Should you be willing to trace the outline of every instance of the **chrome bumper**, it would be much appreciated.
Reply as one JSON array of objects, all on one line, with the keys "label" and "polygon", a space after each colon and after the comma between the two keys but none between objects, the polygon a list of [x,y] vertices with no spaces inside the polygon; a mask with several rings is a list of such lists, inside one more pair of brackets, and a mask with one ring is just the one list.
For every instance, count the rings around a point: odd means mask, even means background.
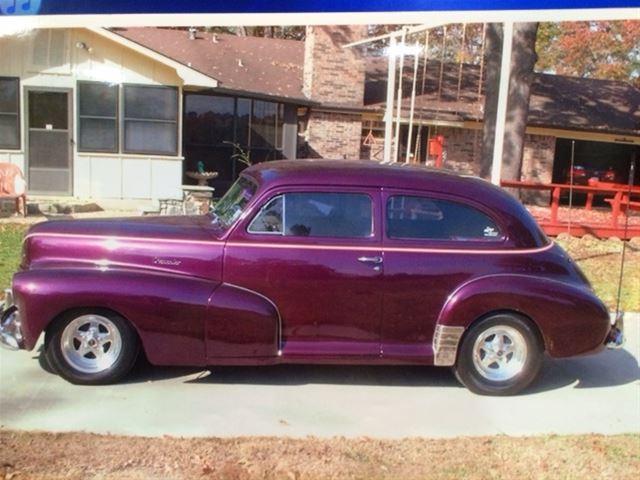
[{"label": "chrome bumper", "polygon": [[11,290],[6,289],[4,303],[0,307],[0,346],[4,347],[10,350],[18,350],[23,348],[23,338],[21,329],[20,316],[17,308],[13,303],[13,298]]},{"label": "chrome bumper", "polygon": [[624,312],[621,311],[617,313],[615,320],[612,325],[609,333],[607,338],[604,345],[608,348],[615,349],[621,348],[623,345],[625,340],[624,333]]}]

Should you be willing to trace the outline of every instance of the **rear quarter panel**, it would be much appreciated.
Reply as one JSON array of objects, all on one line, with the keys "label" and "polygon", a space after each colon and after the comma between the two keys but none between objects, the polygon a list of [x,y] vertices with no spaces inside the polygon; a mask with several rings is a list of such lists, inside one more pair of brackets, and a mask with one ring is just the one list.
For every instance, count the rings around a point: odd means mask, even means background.
[{"label": "rear quarter panel", "polygon": [[460,286],[449,298],[439,315],[438,323],[442,325],[467,327],[476,320],[494,312],[509,311],[520,313],[533,321],[541,332],[546,350],[551,357],[565,357],[593,352],[602,348],[610,327],[608,311],[602,303],[588,288],[548,278],[520,275],[502,274],[504,275],[491,275],[474,279]]}]

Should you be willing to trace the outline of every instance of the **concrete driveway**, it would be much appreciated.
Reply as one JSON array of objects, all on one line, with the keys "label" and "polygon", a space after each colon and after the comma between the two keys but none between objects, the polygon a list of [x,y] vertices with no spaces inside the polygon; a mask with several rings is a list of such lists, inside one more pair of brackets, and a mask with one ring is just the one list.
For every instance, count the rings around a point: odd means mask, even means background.
[{"label": "concrete driveway", "polygon": [[0,423],[3,428],[57,431],[81,431],[151,436],[208,436],[283,435],[296,437],[367,436],[393,438],[412,436],[445,437],[504,434],[515,435],[640,432],[640,314],[627,320],[627,344],[623,350],[609,351],[593,356],[545,362],[542,375],[532,389],[519,397],[495,398],[476,396],[459,385],[448,369],[417,367],[352,367],[324,366],[228,367],[209,370],[155,367],[139,365],[126,383],[108,387],[83,387],[70,385],[42,368],[38,352],[0,352]]}]

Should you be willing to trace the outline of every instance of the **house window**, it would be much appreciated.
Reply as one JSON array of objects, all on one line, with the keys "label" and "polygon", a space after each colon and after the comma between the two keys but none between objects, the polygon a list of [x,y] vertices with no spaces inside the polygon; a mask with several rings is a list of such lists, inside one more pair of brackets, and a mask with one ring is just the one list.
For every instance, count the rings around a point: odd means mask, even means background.
[{"label": "house window", "polygon": [[0,148],[5,149],[20,149],[20,131],[19,126],[20,122],[19,91],[19,79],[15,78],[0,78]]},{"label": "house window", "polygon": [[253,113],[251,127],[251,146],[254,148],[259,148],[276,149],[281,148],[281,139],[278,138],[281,130],[282,116],[282,104],[256,100],[253,103]]},{"label": "house window", "polygon": [[194,170],[203,163],[205,170],[216,170],[219,174],[215,182],[229,182],[235,179],[240,170],[246,166],[237,160],[240,151],[236,146],[249,155],[252,163],[282,158],[282,132],[284,104],[239,97],[193,93],[187,93],[184,97],[184,114],[183,151],[185,158],[185,171]]},{"label": "house window", "polygon": [[170,87],[140,86],[124,85],[124,115],[123,122],[124,138],[123,151],[127,153],[177,155],[178,126],[178,92],[176,88]]},{"label": "house window", "polygon": [[118,99],[119,87],[115,85],[96,83],[82,82],[78,84],[79,110],[79,151],[110,152],[114,153],[118,152]]},{"label": "house window", "polygon": [[82,152],[96,152],[171,155],[177,155],[178,123],[178,90],[174,87],[166,87],[126,85],[121,88],[117,85],[93,82],[78,82],[78,103],[79,137],[78,150]]}]

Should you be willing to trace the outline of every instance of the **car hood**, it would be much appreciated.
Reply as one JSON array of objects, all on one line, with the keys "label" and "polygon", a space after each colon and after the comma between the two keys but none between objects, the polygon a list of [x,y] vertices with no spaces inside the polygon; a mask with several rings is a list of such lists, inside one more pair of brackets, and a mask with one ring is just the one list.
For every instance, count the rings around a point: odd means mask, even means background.
[{"label": "car hood", "polygon": [[212,217],[208,215],[200,216],[151,216],[111,218],[72,220],[55,220],[39,223],[31,227],[27,235],[46,234],[96,236],[143,238],[157,238],[170,239],[209,240],[217,238],[217,230],[212,227]]},{"label": "car hood", "polygon": [[167,216],[49,221],[34,225],[25,236],[21,269],[50,268],[80,268],[127,269],[157,271],[214,279],[218,279],[221,268],[221,257],[223,246],[219,231],[212,223],[212,217],[208,215],[198,216]]}]

